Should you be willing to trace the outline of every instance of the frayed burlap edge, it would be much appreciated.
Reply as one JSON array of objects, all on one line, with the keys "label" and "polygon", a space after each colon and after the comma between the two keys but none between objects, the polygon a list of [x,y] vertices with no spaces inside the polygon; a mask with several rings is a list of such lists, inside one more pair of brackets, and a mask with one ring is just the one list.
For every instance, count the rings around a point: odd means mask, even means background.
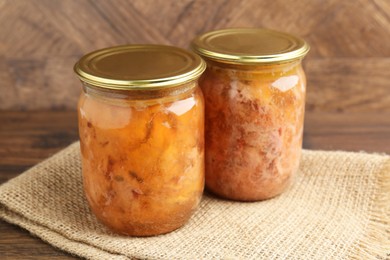
[{"label": "frayed burlap edge", "polygon": [[377,191],[372,196],[372,204],[369,211],[369,222],[365,233],[366,235],[355,244],[350,256],[353,259],[375,259],[386,260],[390,259],[390,158],[384,164],[377,177],[376,183]]},{"label": "frayed burlap edge", "polygon": [[127,260],[132,259],[121,255],[112,254],[104,250],[79,241],[74,241],[65,237],[62,235],[50,229],[33,222],[30,220],[10,211],[4,208],[0,213],[0,218],[1,218],[9,223],[16,225],[30,232],[31,235],[40,239],[49,244],[57,249],[70,254],[74,257],[81,258],[90,259],[94,259],[97,255],[102,260],[106,259],[108,260],[113,258]]}]

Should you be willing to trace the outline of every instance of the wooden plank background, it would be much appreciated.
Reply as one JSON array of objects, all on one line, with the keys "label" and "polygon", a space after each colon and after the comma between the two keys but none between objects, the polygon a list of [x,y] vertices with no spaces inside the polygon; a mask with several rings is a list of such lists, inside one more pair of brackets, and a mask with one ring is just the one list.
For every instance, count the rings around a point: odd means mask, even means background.
[{"label": "wooden plank background", "polygon": [[384,0],[226,0],[134,0],[130,1],[120,0],[0,0],[0,110],[43,110],[47,109],[64,110],[75,110],[80,88],[80,84],[74,75],[72,69],[73,65],[83,54],[99,48],[121,44],[134,43],[158,43],[186,47],[195,35],[214,29],[232,27],[265,27],[289,32],[305,38],[313,48],[305,61],[308,82],[307,111],[363,112],[390,111],[390,0]]}]

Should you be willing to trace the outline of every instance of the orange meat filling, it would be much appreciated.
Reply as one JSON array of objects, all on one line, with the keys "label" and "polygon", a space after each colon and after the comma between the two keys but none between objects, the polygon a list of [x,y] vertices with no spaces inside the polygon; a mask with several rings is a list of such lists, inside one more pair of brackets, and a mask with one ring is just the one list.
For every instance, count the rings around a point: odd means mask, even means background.
[{"label": "orange meat filling", "polygon": [[124,234],[139,236],[155,235],[169,232],[182,226],[189,218],[199,203],[204,185],[203,98],[199,88],[192,93],[173,101],[166,102],[162,99],[152,101],[129,101],[113,102],[82,93],[79,103],[79,125],[82,156],[83,178],[86,196],[91,208],[99,220],[115,231]]},{"label": "orange meat filling", "polygon": [[205,97],[206,111],[206,187],[214,193],[225,198],[244,201],[251,201],[267,199],[282,193],[289,185],[298,168],[301,153],[304,112],[306,80],[300,62],[286,64],[257,67],[246,70],[239,70],[235,68],[222,68],[218,65],[210,64],[200,82]]}]

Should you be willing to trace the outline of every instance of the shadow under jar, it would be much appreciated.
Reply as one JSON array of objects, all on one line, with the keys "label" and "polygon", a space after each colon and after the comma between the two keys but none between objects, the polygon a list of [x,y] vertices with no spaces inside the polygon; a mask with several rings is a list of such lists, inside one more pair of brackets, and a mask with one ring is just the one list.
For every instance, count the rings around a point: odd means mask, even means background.
[{"label": "shadow under jar", "polygon": [[289,186],[299,166],[302,144],[306,81],[305,75],[300,62],[310,49],[305,41],[291,35],[271,30],[242,28],[243,29],[227,29],[209,32],[199,36],[192,43],[192,49],[207,61],[207,69],[199,81],[205,98],[206,128],[206,188],[218,195],[225,198],[242,201],[254,201],[268,199],[280,194]]},{"label": "shadow under jar", "polygon": [[199,204],[204,186],[204,101],[197,82],[206,65],[199,56],[176,47],[156,45],[126,45],[99,50],[85,55],[75,66],[75,71],[83,83],[83,89],[78,106],[79,130],[82,159],[82,166],[84,190],[91,209],[98,219],[115,232],[135,236],[148,236],[166,233],[174,230],[185,224]]}]

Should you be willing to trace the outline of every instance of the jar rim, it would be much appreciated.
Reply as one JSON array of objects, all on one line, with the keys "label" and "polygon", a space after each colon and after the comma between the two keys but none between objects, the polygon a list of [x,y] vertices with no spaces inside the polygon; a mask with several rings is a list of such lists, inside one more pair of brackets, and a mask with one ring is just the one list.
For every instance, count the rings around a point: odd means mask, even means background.
[{"label": "jar rim", "polygon": [[94,86],[103,88],[121,90],[139,90],[146,89],[150,90],[167,88],[185,84],[198,78],[202,74],[206,67],[205,63],[197,54],[177,47],[165,45],[140,44],[138,45],[123,45],[106,48],[94,51],[83,56],[74,66],[74,71],[81,81]]},{"label": "jar rim", "polygon": [[231,28],[229,29],[215,30],[200,35],[192,41],[191,48],[198,54],[205,58],[224,63],[237,64],[269,64],[289,62],[289,61],[301,59],[309,52],[310,48],[307,42],[300,38],[290,34],[273,30],[260,28]]}]

